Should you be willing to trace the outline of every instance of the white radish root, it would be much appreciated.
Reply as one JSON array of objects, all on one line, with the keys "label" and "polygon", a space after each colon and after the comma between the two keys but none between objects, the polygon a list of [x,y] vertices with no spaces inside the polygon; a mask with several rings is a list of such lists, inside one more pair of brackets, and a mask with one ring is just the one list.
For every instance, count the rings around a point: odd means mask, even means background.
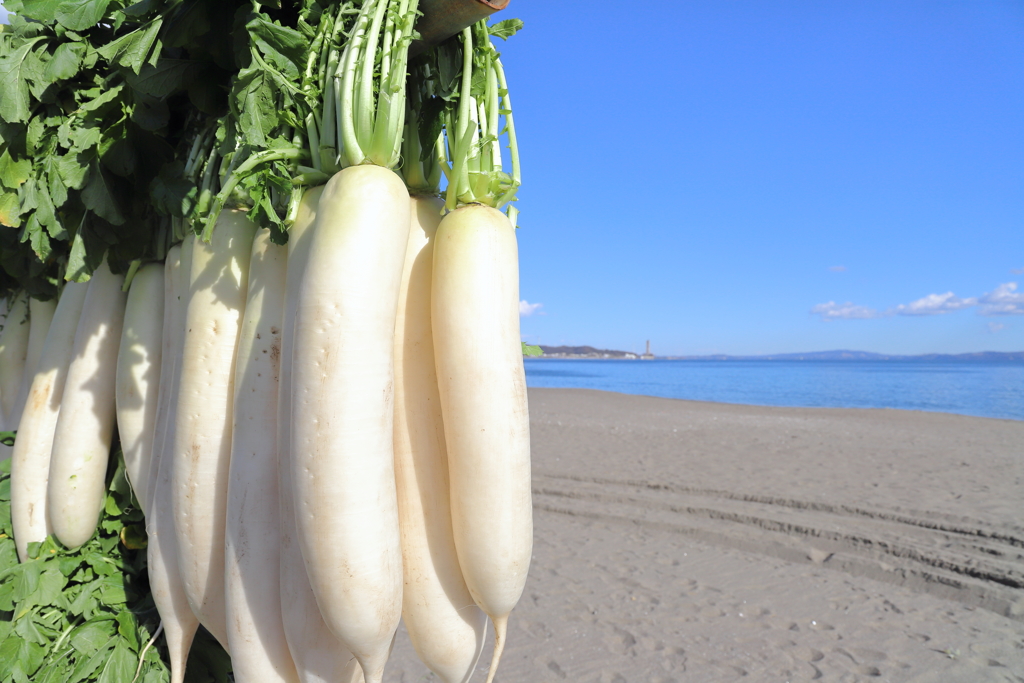
[{"label": "white radish root", "polygon": [[298,541],[291,481],[290,448],[290,430],[292,351],[294,340],[295,305],[298,298],[298,286],[307,261],[319,199],[324,189],[320,186],[307,191],[302,198],[295,223],[289,232],[287,285],[286,290],[288,303],[285,309],[282,343],[282,358],[279,390],[278,419],[280,519],[280,600],[287,643],[302,683],[358,683],[363,680],[361,669],[353,656],[337,639],[326,626],[309,583]]},{"label": "white radish root", "polygon": [[249,260],[255,228],[242,211],[225,211],[219,219],[210,244],[196,239],[193,248],[173,451],[172,488],[179,567],[189,603],[200,621],[223,646],[228,649],[224,578],[224,546],[236,350],[244,312]]},{"label": "white radish root", "polygon": [[151,592],[163,625],[171,672],[170,683],[182,683],[189,651],[200,622],[190,607],[179,570],[177,540],[174,527],[172,484],[174,423],[181,367],[180,360],[183,346],[189,276],[194,241],[189,237],[182,245],[170,249],[165,261],[165,318],[167,330],[165,352],[162,356],[160,417],[164,426],[162,432],[158,424],[149,497],[152,503],[150,512],[146,519],[148,539],[147,558]]},{"label": "white radish root", "polygon": [[115,424],[115,404],[114,393],[116,361],[121,334],[126,296],[121,290],[124,277],[111,272],[104,262],[94,272],[88,286],[74,342],[73,357],[69,366],[53,441],[48,482],[48,508],[54,535],[67,547],[76,548],[88,541],[96,529],[106,494],[106,473]]},{"label": "white radish root", "polygon": [[475,604],[462,576],[454,543],[450,505],[448,466],[430,320],[431,278],[434,236],[440,222],[443,203],[438,198],[411,198],[411,225],[399,301],[395,339],[395,463],[404,571],[403,620],[413,645],[421,660],[445,683],[464,683],[470,679],[483,647],[487,617]]},{"label": "white radish root", "polygon": [[131,283],[127,299],[124,322],[117,360],[115,397],[118,431],[128,479],[145,515],[150,511],[148,493],[157,415],[164,333],[164,265],[153,263],[141,267],[136,273]]},{"label": "white radish root", "polygon": [[278,475],[277,410],[282,328],[284,318],[287,248],[271,243],[269,229],[263,228],[256,233],[250,260],[246,305],[237,353],[231,454],[226,527],[225,576],[228,639],[237,683],[295,683],[299,680],[285,638],[279,596],[279,555],[280,551]]},{"label": "white radish root", "polygon": [[532,506],[529,428],[526,387],[519,328],[518,261],[515,231],[504,214],[488,206],[471,205],[456,209],[442,220],[435,239],[432,300],[432,327],[450,474],[453,530],[463,576],[476,603],[490,616],[495,628],[495,646],[487,681],[492,682],[505,644],[508,616],[522,594],[532,554]]},{"label": "white radish root", "polygon": [[359,661],[367,683],[380,683],[392,639],[400,620],[403,578],[394,473],[393,428],[393,346],[398,294],[410,223],[408,193],[398,175],[380,166],[351,166],[332,176],[321,196],[307,266],[301,277],[292,354],[291,456],[295,510],[302,556],[325,623]]},{"label": "white radish root", "polygon": [[83,283],[70,282],[66,284],[46,338],[36,373],[31,385],[12,454],[11,514],[15,541],[20,560],[26,561],[28,543],[43,542],[52,531],[48,510],[47,486],[54,436],[69,365],[72,357],[74,341],[88,286]]}]

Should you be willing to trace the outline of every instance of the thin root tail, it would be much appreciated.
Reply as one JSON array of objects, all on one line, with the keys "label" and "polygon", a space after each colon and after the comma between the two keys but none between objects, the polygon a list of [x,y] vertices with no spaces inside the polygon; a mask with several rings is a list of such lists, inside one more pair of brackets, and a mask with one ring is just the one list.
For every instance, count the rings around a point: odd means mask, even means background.
[{"label": "thin root tail", "polygon": [[486,683],[493,683],[506,641],[508,615],[504,615],[500,617],[492,617],[492,621],[495,631],[495,643]]}]

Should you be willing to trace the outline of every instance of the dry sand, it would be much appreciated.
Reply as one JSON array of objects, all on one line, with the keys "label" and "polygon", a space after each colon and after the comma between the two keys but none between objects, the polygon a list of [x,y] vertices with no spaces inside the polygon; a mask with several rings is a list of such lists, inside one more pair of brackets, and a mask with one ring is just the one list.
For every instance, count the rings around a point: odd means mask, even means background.
[{"label": "dry sand", "polygon": [[[584,390],[530,389],[534,462],[535,552],[528,585],[510,621],[509,642],[498,677],[500,682],[677,683],[752,681],[1024,682],[1024,422],[906,411],[772,408],[692,402]],[[392,683],[437,680],[417,659],[405,634],[401,632],[385,680]]]}]

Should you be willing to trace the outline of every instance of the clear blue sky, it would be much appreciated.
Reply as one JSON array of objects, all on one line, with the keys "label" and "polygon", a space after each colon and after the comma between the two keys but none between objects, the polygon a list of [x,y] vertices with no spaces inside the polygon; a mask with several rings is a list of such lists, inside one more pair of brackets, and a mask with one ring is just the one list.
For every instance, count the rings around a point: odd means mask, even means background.
[{"label": "clear blue sky", "polygon": [[523,338],[531,343],[576,344],[641,351],[647,338],[656,354],[759,353],[844,349],[900,353],[1024,350],[1024,2],[810,2],[784,1],[578,3],[513,0],[505,14],[522,18],[527,28],[501,47],[510,80],[524,170],[519,237],[522,299],[540,306],[522,318]]},{"label": "clear blue sky", "polygon": [[520,255],[523,335],[529,343],[574,344],[640,351],[648,338],[657,354],[750,354],[847,348],[894,353],[1024,350],[1024,2],[732,0],[728,2],[553,2],[513,0],[503,15],[521,17],[527,27],[502,48],[515,108],[526,182],[521,194]]}]

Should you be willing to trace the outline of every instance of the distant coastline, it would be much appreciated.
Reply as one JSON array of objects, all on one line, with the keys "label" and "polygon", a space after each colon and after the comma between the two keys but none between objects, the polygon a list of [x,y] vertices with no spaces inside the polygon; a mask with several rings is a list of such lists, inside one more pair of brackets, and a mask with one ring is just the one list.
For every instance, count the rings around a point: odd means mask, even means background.
[{"label": "distant coastline", "polygon": [[[1024,362],[1024,351],[1012,352],[987,351],[957,354],[936,354],[900,355],[847,350],[759,355],[728,355],[722,354],[683,356],[654,356],[655,360],[716,361],[878,361],[925,361],[940,362],[944,361],[967,362]],[[553,346],[539,345],[544,354],[534,358],[541,359],[561,359],[640,360],[643,354],[626,351],[609,349],[600,349],[590,346]]]},{"label": "distant coastline", "polygon": [[533,358],[588,359],[639,359],[639,354],[619,350],[599,349],[589,346],[551,346],[539,345],[544,354]]}]

